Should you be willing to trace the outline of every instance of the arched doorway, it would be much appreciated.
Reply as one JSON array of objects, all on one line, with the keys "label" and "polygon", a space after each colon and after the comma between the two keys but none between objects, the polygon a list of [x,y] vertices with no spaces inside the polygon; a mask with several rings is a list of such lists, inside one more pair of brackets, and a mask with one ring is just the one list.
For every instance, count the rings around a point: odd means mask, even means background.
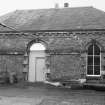
[{"label": "arched doorway", "polygon": [[88,46],[87,60],[87,76],[100,76],[101,74],[101,52],[100,54],[101,50],[100,48],[97,44],[93,43]]},{"label": "arched doorway", "polygon": [[36,43],[32,44],[32,46],[30,47],[29,60],[29,70],[28,81],[31,82],[41,82],[45,81],[45,49],[46,49],[44,45],[41,43]]}]

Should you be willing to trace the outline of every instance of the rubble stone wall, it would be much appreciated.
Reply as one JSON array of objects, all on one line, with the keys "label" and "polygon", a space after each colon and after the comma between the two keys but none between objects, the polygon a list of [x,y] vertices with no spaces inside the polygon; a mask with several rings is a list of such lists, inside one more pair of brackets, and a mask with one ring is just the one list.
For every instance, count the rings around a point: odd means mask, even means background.
[{"label": "rubble stone wall", "polygon": [[[29,55],[29,47],[32,43],[31,42],[35,43],[40,42],[41,42],[45,43],[46,47],[46,54],[49,55],[48,59],[45,61],[49,63],[50,67],[51,75],[51,79],[59,78],[63,78],[65,79],[66,77],[70,79],[73,78],[71,79],[85,78],[86,74],[86,55],[87,51],[86,46],[93,40],[95,40],[101,47],[101,71],[102,75],[105,75],[105,31],[99,30],[85,31],[81,30],[83,31],[67,31],[62,32],[58,31],[47,32],[25,32],[25,34],[17,33],[0,33],[0,71],[16,71],[18,75],[22,75],[24,68],[25,67],[27,67],[28,70],[28,61],[25,66],[23,66],[25,52],[26,53]],[[28,58],[30,56],[27,56],[27,60]]]}]

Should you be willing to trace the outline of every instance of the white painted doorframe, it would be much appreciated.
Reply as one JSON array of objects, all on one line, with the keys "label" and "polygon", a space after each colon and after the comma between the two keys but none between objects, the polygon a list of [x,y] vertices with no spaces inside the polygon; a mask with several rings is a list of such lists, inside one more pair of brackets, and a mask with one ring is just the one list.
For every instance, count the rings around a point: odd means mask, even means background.
[{"label": "white painted doorframe", "polygon": [[[45,57],[36,57],[35,62],[35,81],[40,82],[46,81],[45,80]],[[37,64],[40,62],[38,62],[39,60],[43,60],[39,63],[42,63],[42,65]],[[38,67],[38,68],[37,69],[37,67]]]}]

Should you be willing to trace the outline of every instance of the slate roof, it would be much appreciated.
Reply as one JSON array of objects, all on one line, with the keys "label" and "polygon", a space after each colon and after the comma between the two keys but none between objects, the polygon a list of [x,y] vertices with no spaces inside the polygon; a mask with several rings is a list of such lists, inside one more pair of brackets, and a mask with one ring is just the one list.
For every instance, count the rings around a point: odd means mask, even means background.
[{"label": "slate roof", "polygon": [[0,17],[0,22],[6,24],[6,25],[17,29],[18,30],[22,31],[31,30],[35,31],[38,30],[62,30],[79,29],[104,29],[105,27],[105,12],[104,12],[93,7],[75,7],[71,8],[61,8],[55,9],[57,8],[48,9],[44,9],[26,10],[17,10],[11,13],[6,14],[6,15]]}]

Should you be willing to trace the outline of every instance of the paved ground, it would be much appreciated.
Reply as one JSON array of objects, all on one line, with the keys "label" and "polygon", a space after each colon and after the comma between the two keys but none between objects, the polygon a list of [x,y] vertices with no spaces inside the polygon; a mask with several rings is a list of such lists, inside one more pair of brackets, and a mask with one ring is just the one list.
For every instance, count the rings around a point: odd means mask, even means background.
[{"label": "paved ground", "polygon": [[105,91],[99,91],[88,89],[70,89],[58,88],[40,85],[41,86],[37,86],[33,87],[31,86],[20,88],[18,86],[18,88],[11,86],[6,86],[0,87],[0,105],[105,105]]}]

